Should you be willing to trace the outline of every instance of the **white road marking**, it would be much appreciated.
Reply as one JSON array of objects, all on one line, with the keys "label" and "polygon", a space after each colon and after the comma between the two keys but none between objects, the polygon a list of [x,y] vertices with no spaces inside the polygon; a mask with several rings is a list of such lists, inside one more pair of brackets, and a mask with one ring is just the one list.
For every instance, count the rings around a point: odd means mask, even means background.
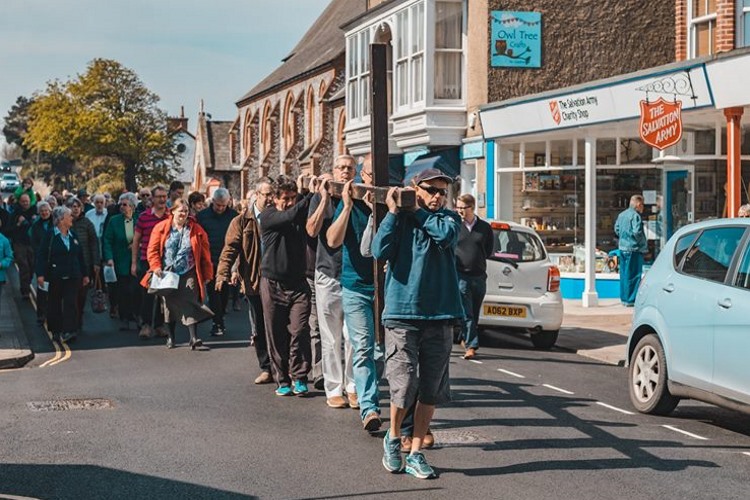
[{"label": "white road marking", "polygon": [[468,360],[470,361],[477,364],[484,364],[480,361],[476,360]]},{"label": "white road marking", "polygon": [[570,395],[574,395],[575,393],[555,386],[547,384],[542,384],[543,386],[552,390],[560,392],[564,394]]},{"label": "white road marking", "polygon": [[514,377],[523,379],[525,376],[513,372],[508,370],[502,369],[498,369],[498,371]]},{"label": "white road marking", "polygon": [[680,429],[673,426],[667,425],[663,425],[661,426],[671,430],[696,439],[701,440],[708,440],[708,438],[697,435]]},{"label": "white road marking", "polygon": [[634,415],[634,412],[633,412],[626,410],[613,406],[607,404],[602,402],[596,402],[596,404],[609,409],[628,415]]},{"label": "white road marking", "polygon": [[750,456],[750,452],[742,452],[743,455]]}]

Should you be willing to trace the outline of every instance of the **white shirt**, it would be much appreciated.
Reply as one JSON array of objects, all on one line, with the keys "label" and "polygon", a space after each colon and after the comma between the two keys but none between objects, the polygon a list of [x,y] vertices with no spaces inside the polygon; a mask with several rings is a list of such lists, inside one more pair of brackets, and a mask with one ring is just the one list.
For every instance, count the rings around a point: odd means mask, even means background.
[{"label": "white shirt", "polygon": [[469,222],[465,219],[464,218],[463,222],[465,226],[469,231],[470,233],[477,221],[477,219],[476,214],[471,222]]},{"label": "white shirt", "polygon": [[85,215],[94,225],[97,237],[101,239],[102,235],[102,231],[104,222],[107,216],[107,212],[105,208],[101,213],[97,213],[96,208],[88,210]]}]

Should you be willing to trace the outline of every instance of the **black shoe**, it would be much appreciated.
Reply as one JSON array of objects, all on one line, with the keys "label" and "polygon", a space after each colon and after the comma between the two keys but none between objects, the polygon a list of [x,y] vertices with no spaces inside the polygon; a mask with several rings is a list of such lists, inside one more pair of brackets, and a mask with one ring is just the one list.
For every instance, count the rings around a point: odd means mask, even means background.
[{"label": "black shoe", "polygon": [[191,350],[196,350],[196,348],[203,347],[203,343],[201,339],[197,338],[195,339],[191,339],[189,343]]},{"label": "black shoe", "polygon": [[317,377],[319,378],[315,379],[313,385],[316,390],[324,390],[324,378],[322,377]]},{"label": "black shoe", "polygon": [[171,336],[167,338],[166,345],[167,349],[172,349],[175,347],[175,343],[173,338]]},{"label": "black shoe", "polygon": [[60,336],[60,340],[67,343],[75,340],[77,336],[75,332],[63,332]]},{"label": "black shoe", "polygon": [[217,325],[218,324],[213,324],[209,334],[212,336],[223,336],[225,332],[223,326]]}]

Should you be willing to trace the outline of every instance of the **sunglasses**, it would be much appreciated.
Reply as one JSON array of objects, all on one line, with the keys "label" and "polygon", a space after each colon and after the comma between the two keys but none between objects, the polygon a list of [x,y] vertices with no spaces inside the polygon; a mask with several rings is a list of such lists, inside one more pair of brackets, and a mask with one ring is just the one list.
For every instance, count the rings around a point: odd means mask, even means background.
[{"label": "sunglasses", "polygon": [[432,186],[428,186],[418,185],[419,188],[422,189],[432,196],[439,194],[444,197],[447,196],[448,190],[445,188],[439,188]]}]

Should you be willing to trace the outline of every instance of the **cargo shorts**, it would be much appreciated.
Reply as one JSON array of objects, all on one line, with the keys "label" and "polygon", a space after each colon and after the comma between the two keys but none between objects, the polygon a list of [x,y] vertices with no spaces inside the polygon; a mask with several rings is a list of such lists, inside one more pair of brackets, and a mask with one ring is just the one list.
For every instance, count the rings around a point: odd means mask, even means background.
[{"label": "cargo shorts", "polygon": [[449,377],[449,363],[453,339],[453,324],[445,321],[422,321],[419,330],[398,327],[394,328],[385,327],[386,366],[385,370],[390,389],[390,403],[400,408],[409,408],[417,398],[422,403],[428,405],[444,404],[451,400]]}]

